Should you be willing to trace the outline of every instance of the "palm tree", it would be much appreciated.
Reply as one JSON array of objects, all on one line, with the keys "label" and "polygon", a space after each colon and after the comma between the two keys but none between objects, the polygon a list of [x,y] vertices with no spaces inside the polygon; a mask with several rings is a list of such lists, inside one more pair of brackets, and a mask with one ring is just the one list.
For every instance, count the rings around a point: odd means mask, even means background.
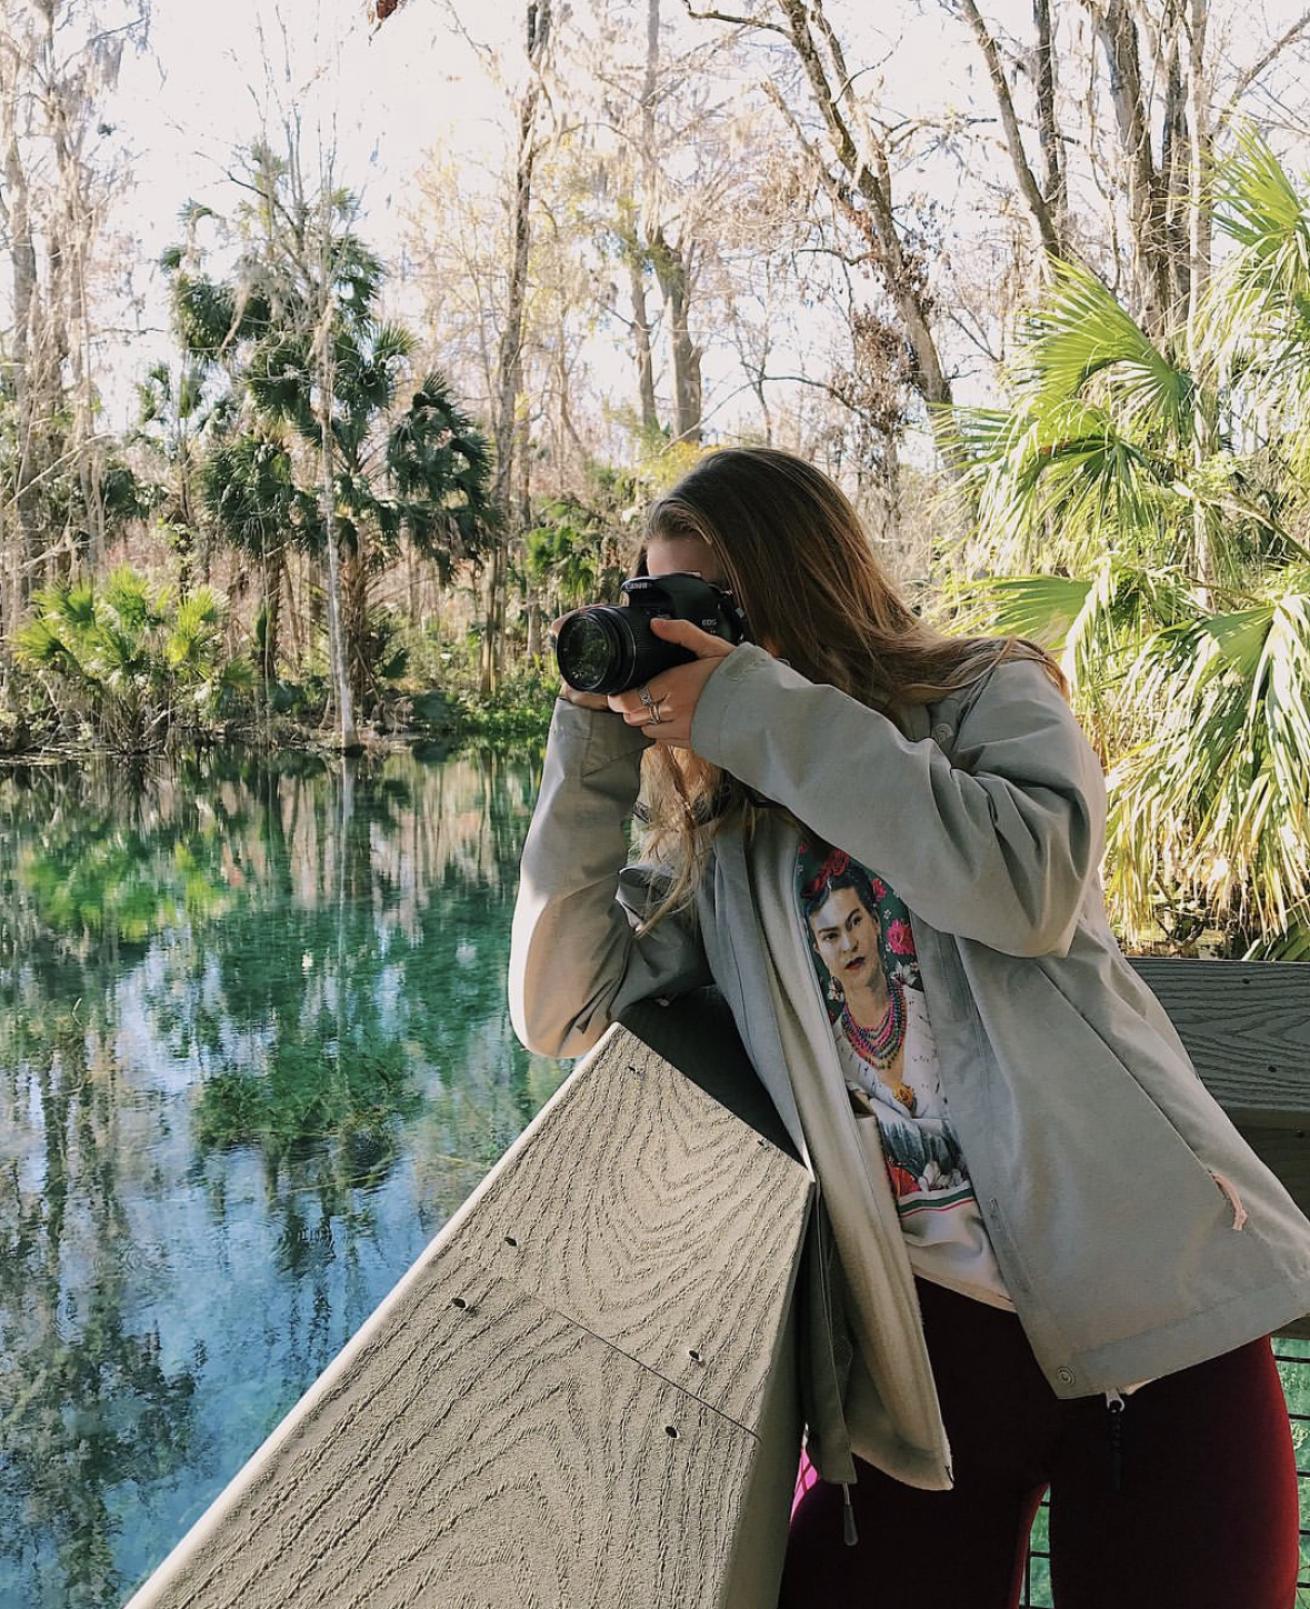
[{"label": "palm tree", "polygon": [[[380,316],[383,265],[348,227],[355,205],[344,191],[306,195],[294,162],[256,144],[248,159],[257,200],[240,208],[230,232],[246,243],[232,278],[218,281],[206,274],[195,239],[166,258],[174,274],[174,320],[185,349],[198,362],[225,366],[232,387],[227,423],[215,441],[201,477],[206,505],[227,540],[259,557],[265,580],[263,648],[266,681],[272,679],[282,556],[288,541],[327,558],[331,582],[340,550],[342,665],[347,681],[338,702],[366,703],[376,690],[370,654],[370,586],[406,541],[436,564],[444,582],[457,561],[478,558],[492,521],[487,440],[457,403],[440,373],[415,373],[413,338],[407,329]],[[190,209],[192,225],[211,213]]]},{"label": "palm tree", "polygon": [[178,602],[127,566],[120,566],[103,581],[59,582],[35,593],[36,615],[15,636],[17,657],[43,677],[56,710],[89,727],[108,747],[127,754],[158,746],[176,729],[200,725],[221,715],[232,697],[249,683],[248,662],[226,658],[223,641],[223,605],[212,589],[202,586]]},{"label": "palm tree", "polygon": [[622,576],[617,540],[607,513],[569,495],[561,495],[544,503],[537,511],[537,523],[524,533],[524,580],[544,595],[551,614],[597,599]]},{"label": "palm tree", "polygon": [[954,409],[954,421],[977,511],[963,563],[992,570],[946,587],[944,610],[958,625],[1033,635],[1061,654],[1079,706],[1108,760],[1112,801],[1105,885],[1117,923],[1138,943],[1163,933],[1180,943],[1222,924],[1230,947],[1249,954],[1307,954],[1310,942],[1310,553],[1296,534],[1304,522],[1310,447],[1304,404],[1310,376],[1310,205],[1257,136],[1245,135],[1216,179],[1216,225],[1233,243],[1198,314],[1188,367],[1184,329],[1152,343],[1108,290],[1085,268],[1056,262],[1048,289],[1021,326],[1009,409]]},{"label": "palm tree", "polygon": [[153,487],[153,515],[179,557],[179,587],[184,597],[189,590],[194,562],[200,554],[202,578],[208,580],[208,535],[198,491],[199,470],[206,430],[221,409],[208,394],[206,364],[185,359],[175,368],[164,362],[153,365],[138,386],[138,424],[132,438],[146,449],[164,478]]}]

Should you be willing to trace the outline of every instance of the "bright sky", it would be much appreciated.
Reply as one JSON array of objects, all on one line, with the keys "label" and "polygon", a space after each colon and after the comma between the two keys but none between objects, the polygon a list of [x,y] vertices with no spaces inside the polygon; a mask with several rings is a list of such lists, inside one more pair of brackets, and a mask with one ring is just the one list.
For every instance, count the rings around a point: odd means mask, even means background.
[{"label": "bright sky", "polygon": [[[148,54],[125,59],[113,118],[135,151],[136,186],[118,221],[140,239],[131,279],[139,333],[107,356],[101,383],[115,424],[129,424],[135,410],[135,380],[149,363],[171,355],[159,253],[181,237],[177,211],[189,197],[227,212],[234,194],[224,175],[235,148],[294,105],[301,113],[308,156],[321,136],[337,143],[340,180],[362,196],[361,234],[386,256],[395,257],[402,244],[407,185],[427,150],[442,145],[466,158],[470,184],[507,149],[508,98],[458,28],[455,11],[477,43],[491,47],[510,86],[521,80],[524,0],[414,0],[378,30],[367,23],[362,0],[227,0],[212,6],[191,0],[155,0]],[[897,52],[897,79],[940,104],[952,94],[948,64],[964,102],[975,63],[966,48],[943,53],[940,16],[916,17],[914,0],[894,0],[908,36]],[[730,399],[711,418],[727,429],[753,406],[733,358],[710,348],[705,359],[707,415],[720,397]],[[622,396],[633,390],[630,357],[619,326],[602,329],[586,357],[593,378],[605,392]],[[875,61],[891,44],[861,4],[831,0],[854,60]],[[681,0],[664,0],[665,23],[682,37],[706,38],[718,25],[687,20]],[[633,56],[644,49],[644,0],[632,0]],[[825,338],[816,336],[807,367],[822,373]],[[783,368],[806,368],[806,354],[779,354]],[[1027,0],[1002,0],[1021,9]]]},{"label": "bright sky", "polygon": [[[477,54],[459,37],[441,0],[415,0],[408,10],[377,31],[368,26],[360,0],[230,0],[210,5],[188,0],[156,0],[147,54],[124,58],[113,118],[135,152],[135,187],[117,222],[140,240],[132,287],[141,299],[140,333],[131,343],[127,365],[135,374],[169,349],[159,254],[181,237],[178,213],[186,199],[201,200],[222,213],[232,208],[234,192],[226,176],[235,151],[267,124],[275,133],[287,111],[300,110],[308,165],[321,144],[338,146],[338,179],[362,196],[361,232],[385,256],[400,250],[405,188],[427,148],[454,142],[471,157],[493,162],[503,139],[503,96],[489,81]],[[495,0],[479,8],[477,39],[497,43],[513,72],[519,5]],[[111,406],[131,407],[130,376],[118,375]]]},{"label": "bright sky", "polygon": [[[397,256],[402,240],[407,186],[427,149],[442,145],[466,158],[470,182],[506,148],[507,98],[455,25],[451,0],[413,0],[379,30],[369,26],[361,0],[154,0],[150,53],[125,60],[113,118],[134,149],[137,184],[117,222],[141,241],[131,283],[140,300],[139,331],[121,361],[111,356],[106,388],[110,410],[124,423],[132,405],[131,383],[149,361],[168,352],[158,253],[180,236],[177,211],[191,197],[226,211],[233,199],[224,175],[235,148],[294,105],[300,109],[308,155],[321,136],[336,139],[340,180],[363,195],[362,234],[386,256]],[[995,105],[975,46],[935,0],[889,0],[875,11],[865,0],[828,0],[852,67],[892,59],[863,78],[869,91],[882,79],[881,99],[908,118],[953,107],[991,115]],[[452,0],[477,42],[491,46],[510,85],[520,80],[524,0]],[[1283,28],[1301,0],[1270,0],[1249,10],[1233,54],[1239,61]],[[968,228],[969,216],[953,165],[925,172],[920,185]],[[993,0],[985,9],[1024,38],[1031,33],[1030,0]],[[600,336],[611,344],[616,386],[630,387],[631,364],[617,326]],[[665,0],[664,17],[683,34],[716,26],[687,20],[680,0]],[[708,359],[707,401],[741,377]],[[634,54],[644,38],[644,0],[631,0]],[[1009,178],[995,129],[997,174]],[[1305,96],[1293,93],[1298,113]]]}]

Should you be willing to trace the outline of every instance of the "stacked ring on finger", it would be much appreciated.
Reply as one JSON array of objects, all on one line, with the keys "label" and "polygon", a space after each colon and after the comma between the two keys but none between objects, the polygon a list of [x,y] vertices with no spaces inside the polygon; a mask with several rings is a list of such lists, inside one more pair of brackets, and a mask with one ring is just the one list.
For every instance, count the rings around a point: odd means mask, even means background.
[{"label": "stacked ring on finger", "polygon": [[648,711],[650,722],[654,724],[660,724],[662,720],[658,706],[663,702],[662,697],[657,699],[652,696],[649,685],[644,685],[639,691],[639,698]]}]

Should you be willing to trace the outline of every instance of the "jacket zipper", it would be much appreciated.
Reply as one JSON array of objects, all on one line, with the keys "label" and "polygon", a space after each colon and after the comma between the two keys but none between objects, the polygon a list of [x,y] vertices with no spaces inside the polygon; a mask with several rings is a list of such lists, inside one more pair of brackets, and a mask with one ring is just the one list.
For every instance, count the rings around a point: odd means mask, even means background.
[{"label": "jacket zipper", "polygon": [[1123,1458],[1122,1437],[1122,1418],[1125,1407],[1125,1399],[1119,1390],[1113,1388],[1105,1392],[1109,1427],[1111,1490],[1117,1493],[1121,1491]]}]

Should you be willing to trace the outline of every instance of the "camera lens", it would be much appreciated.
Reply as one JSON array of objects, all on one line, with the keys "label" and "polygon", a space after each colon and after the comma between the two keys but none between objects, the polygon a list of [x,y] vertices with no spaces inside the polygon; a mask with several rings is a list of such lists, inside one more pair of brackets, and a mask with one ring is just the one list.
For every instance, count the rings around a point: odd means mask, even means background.
[{"label": "camera lens", "polygon": [[556,655],[561,676],[578,691],[606,693],[621,691],[627,686],[634,655],[629,623],[623,617],[628,611],[605,605],[595,605],[579,610],[564,621],[557,634]]}]

